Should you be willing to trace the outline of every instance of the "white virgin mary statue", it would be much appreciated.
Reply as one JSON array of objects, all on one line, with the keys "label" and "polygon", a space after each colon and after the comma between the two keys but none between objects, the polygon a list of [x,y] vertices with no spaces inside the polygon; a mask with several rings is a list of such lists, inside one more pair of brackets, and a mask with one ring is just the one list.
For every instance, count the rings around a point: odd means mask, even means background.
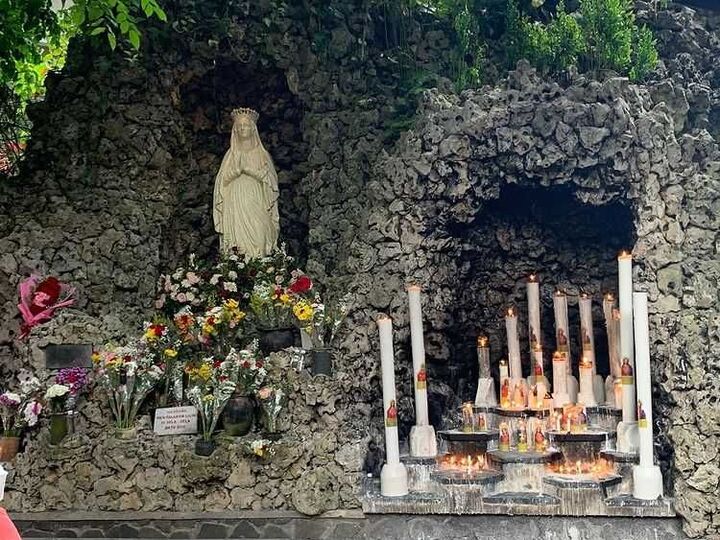
[{"label": "white virgin mary statue", "polygon": [[278,180],[271,157],[260,141],[256,123],[259,116],[257,112],[250,109],[240,108],[232,111],[233,121],[230,149],[226,152],[215,181],[213,214],[215,230],[220,234],[220,243],[222,251],[228,251],[234,248],[240,253],[252,257],[267,256],[276,247],[279,231],[278,199],[279,195]]}]

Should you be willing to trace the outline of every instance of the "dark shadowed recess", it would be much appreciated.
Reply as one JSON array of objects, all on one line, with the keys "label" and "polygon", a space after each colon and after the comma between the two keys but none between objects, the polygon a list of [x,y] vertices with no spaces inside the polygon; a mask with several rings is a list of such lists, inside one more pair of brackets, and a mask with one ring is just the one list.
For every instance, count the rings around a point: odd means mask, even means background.
[{"label": "dark shadowed recess", "polygon": [[277,69],[261,69],[256,66],[236,61],[219,62],[202,76],[190,81],[181,88],[181,108],[185,121],[185,128],[192,154],[193,169],[187,171],[188,181],[182,187],[175,218],[176,228],[167,232],[169,238],[164,243],[163,261],[171,268],[182,262],[189,252],[194,251],[203,257],[217,254],[217,237],[214,231],[211,208],[215,176],[225,153],[229,147],[232,122],[231,113],[234,108],[247,107],[260,112],[258,127],[263,144],[272,156],[279,177],[280,197],[281,242],[285,242],[290,253],[296,256],[302,265],[307,256],[307,211],[298,186],[307,169],[303,166],[309,152],[302,133],[303,111],[299,100],[289,90],[284,72]]},{"label": "dark shadowed recess", "polygon": [[508,357],[504,317],[507,306],[515,306],[519,312],[518,326],[524,375],[531,371],[527,329],[526,279],[529,274],[536,273],[541,281],[541,319],[545,369],[550,377],[551,357],[555,345],[552,295],[557,287],[567,291],[573,358],[577,360],[579,327],[578,296],[582,291],[593,295],[593,322],[599,374],[608,374],[607,340],[602,309],[602,295],[617,288],[617,253],[624,248],[632,248],[636,237],[631,206],[620,198],[599,206],[579,202],[573,186],[533,187],[511,185],[503,187],[499,198],[486,203],[473,222],[457,226],[452,234],[461,241],[458,256],[462,262],[453,314],[454,323],[448,333],[451,350],[450,362],[431,367],[463,399],[474,399],[477,378],[476,337],[481,333],[490,337],[492,366],[497,380],[497,366],[499,359]]}]

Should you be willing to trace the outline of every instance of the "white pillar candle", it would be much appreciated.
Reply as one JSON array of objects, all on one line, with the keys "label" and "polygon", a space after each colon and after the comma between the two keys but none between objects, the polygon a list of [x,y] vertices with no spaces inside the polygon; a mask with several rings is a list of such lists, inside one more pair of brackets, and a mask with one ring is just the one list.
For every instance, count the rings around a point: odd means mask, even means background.
[{"label": "white pillar candle", "polygon": [[504,380],[509,378],[509,371],[507,361],[503,359],[504,360],[500,360],[499,365],[499,375],[500,383],[502,386],[502,384]]},{"label": "white pillar candle", "polygon": [[640,450],[640,466],[653,466],[653,435],[651,381],[649,338],[649,329],[647,305],[647,293],[633,293],[635,343],[636,349],[636,363],[635,368],[637,400],[637,415]]},{"label": "white pillar candle", "polygon": [[603,302],[603,311],[605,319],[607,333],[608,347],[608,357],[611,375],[614,379],[618,379],[621,375],[620,371],[621,361],[619,346],[619,338],[618,334],[619,330],[620,318],[619,312],[615,307],[615,297],[610,293],[605,295]]},{"label": "white pillar candle", "polygon": [[483,379],[487,379],[491,378],[490,367],[490,355],[488,338],[484,336],[479,336],[477,339],[477,353],[479,374],[479,378]]},{"label": "white pillar candle", "polygon": [[516,381],[522,378],[522,372],[520,352],[519,341],[517,329],[517,316],[515,311],[512,307],[507,310],[507,314],[505,318],[508,349],[508,356],[510,368],[510,376],[513,381]]},{"label": "white pillar candle", "polygon": [[567,388],[567,373],[566,362],[567,362],[565,354],[558,351],[553,356],[553,387],[554,391],[553,395],[554,401],[554,406],[558,408],[562,407],[569,402],[569,398]]},{"label": "white pillar candle", "polygon": [[584,292],[580,297],[579,301],[579,305],[581,328],[580,334],[583,356],[587,356],[592,364],[593,376],[596,372],[593,329],[592,316],[592,297]]},{"label": "white pillar candle", "polygon": [[636,419],[635,385],[634,371],[627,358],[625,358],[621,367],[622,397],[622,423],[633,423]]},{"label": "white pillar candle", "polygon": [[567,374],[571,374],[571,362],[568,315],[567,298],[566,294],[559,290],[553,295],[556,335],[556,347],[558,352],[565,353],[567,358],[567,362],[566,366]]},{"label": "white pillar candle", "polygon": [[414,391],[416,419],[416,425],[421,426],[429,425],[427,394],[427,376],[425,360],[424,338],[423,333],[421,300],[420,296],[421,290],[419,286],[415,285],[411,285],[407,287],[409,303],[409,310],[413,367]]},{"label": "white pillar candle", "polygon": [[536,377],[541,377],[544,375],[543,358],[543,354],[542,347],[540,343],[536,343],[534,347],[532,352],[533,362],[532,374]]},{"label": "white pillar candle", "polygon": [[394,356],[392,326],[392,320],[387,317],[380,317],[377,322],[380,338],[380,348],[382,381],[383,407],[385,422],[386,448],[386,460],[389,465],[400,464],[399,453],[399,440],[397,424],[397,407],[394,368]]},{"label": "white pillar candle", "polygon": [[594,384],[594,376],[592,362],[588,355],[584,355],[579,364],[579,393],[578,400],[586,406],[593,406],[597,404],[594,393],[593,382]]},{"label": "white pillar candle", "polygon": [[531,358],[533,353],[535,346],[541,342],[540,309],[539,283],[536,275],[532,274],[528,277],[527,286],[528,316],[528,335]]},{"label": "white pillar candle", "polygon": [[654,500],[663,496],[663,483],[660,468],[654,464],[653,451],[653,429],[650,358],[649,331],[647,300],[647,293],[634,293],[633,298],[635,342],[636,348],[636,360],[638,424],[640,463],[633,468],[633,496],[638,499],[647,500]]},{"label": "white pillar candle", "polygon": [[627,358],[631,366],[634,366],[633,322],[632,295],[633,291],[632,272],[632,255],[624,251],[618,257],[619,293],[620,323],[620,338],[621,358]]}]

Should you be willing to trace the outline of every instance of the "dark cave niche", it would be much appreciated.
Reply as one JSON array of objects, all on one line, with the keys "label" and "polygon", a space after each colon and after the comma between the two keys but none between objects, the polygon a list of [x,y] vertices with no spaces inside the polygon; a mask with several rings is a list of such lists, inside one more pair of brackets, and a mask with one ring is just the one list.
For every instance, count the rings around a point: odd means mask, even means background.
[{"label": "dark cave niche", "polygon": [[482,333],[490,338],[492,364],[496,379],[498,359],[507,357],[504,312],[512,304],[519,310],[520,345],[525,377],[529,374],[530,366],[527,333],[526,279],[529,274],[536,273],[541,281],[541,323],[546,373],[550,370],[550,360],[555,345],[552,295],[557,288],[567,291],[573,356],[577,360],[579,327],[578,296],[582,291],[593,295],[593,320],[599,373],[608,374],[607,340],[602,309],[602,294],[617,289],[617,271],[616,254],[623,248],[631,248],[635,242],[632,209],[618,199],[600,206],[584,204],[577,199],[572,186],[530,187],[512,185],[503,187],[499,198],[488,202],[473,222],[455,230],[455,237],[460,239],[460,272],[455,307],[447,340],[450,345],[450,362],[445,366],[438,366],[448,382],[462,400],[474,399],[477,377],[475,338]]},{"label": "dark cave niche", "polygon": [[280,242],[286,243],[288,252],[297,257],[300,264],[306,260],[307,211],[298,187],[306,171],[305,164],[309,150],[302,133],[303,110],[298,98],[289,90],[285,73],[277,69],[263,69],[255,65],[226,60],[217,62],[216,66],[202,76],[185,84],[180,91],[181,111],[185,120],[186,136],[190,139],[196,170],[187,171],[187,181],[181,188],[177,214],[174,218],[175,229],[167,232],[168,241],[164,243],[163,263],[171,267],[183,263],[191,251],[203,257],[214,256],[217,252],[218,244],[211,213],[214,179],[223,157],[229,146],[232,123],[231,112],[234,108],[245,107],[257,110],[260,114],[258,129],[264,145],[271,155],[278,173],[280,190]]}]

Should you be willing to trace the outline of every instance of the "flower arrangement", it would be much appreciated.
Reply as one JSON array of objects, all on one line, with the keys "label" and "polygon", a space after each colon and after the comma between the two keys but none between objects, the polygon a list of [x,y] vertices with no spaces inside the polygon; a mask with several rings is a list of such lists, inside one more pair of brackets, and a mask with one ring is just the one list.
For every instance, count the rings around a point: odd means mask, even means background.
[{"label": "flower arrangement", "polygon": [[259,357],[259,348],[258,343],[255,339],[246,349],[240,350],[237,354],[237,391],[243,395],[249,396],[256,392],[265,379],[267,372],[264,365],[264,361]]},{"label": "flower arrangement", "polygon": [[259,326],[265,328],[281,328],[291,326],[295,318],[306,320],[312,317],[312,307],[304,296],[312,289],[313,284],[310,278],[298,270],[293,270],[290,274],[289,282],[284,286],[285,279],[283,275],[278,275],[274,282],[260,282],[256,284],[250,297],[250,306]]},{"label": "flower arrangement", "polygon": [[177,333],[174,327],[162,321],[144,323],[144,329],[141,341],[146,351],[153,357],[153,361],[163,373],[162,379],[159,385],[159,394],[157,398],[157,405],[163,407],[172,401],[181,403],[183,395],[183,364],[179,356],[181,351],[183,340]]},{"label": "flower arrangement", "polygon": [[221,354],[227,354],[238,337],[241,322],[245,319],[246,315],[244,311],[240,310],[238,301],[234,299],[228,299],[223,301],[221,305],[209,309],[203,314],[197,318],[198,336],[198,341],[202,344],[210,347],[215,346],[216,351]]},{"label": "flower arrangement", "polygon": [[261,408],[264,427],[267,433],[277,433],[277,419],[282,409],[287,402],[287,393],[280,388],[269,386],[264,386],[257,391],[257,398]]},{"label": "flower arrangement", "polygon": [[86,370],[80,367],[73,367],[71,368],[64,368],[59,370],[55,377],[56,384],[64,385],[69,387],[70,398],[75,399],[87,388],[88,378]]},{"label": "flower arrangement", "polygon": [[249,452],[257,456],[262,458],[276,454],[275,453],[275,449],[271,440],[265,439],[256,439],[246,444]]},{"label": "flower arrangement", "polygon": [[19,284],[19,301],[18,308],[23,319],[20,339],[26,338],[32,328],[50,320],[58,309],[72,305],[74,301],[73,297],[75,290],[70,286],[60,283],[58,279],[54,277],[41,278],[37,275],[31,275]]},{"label": "flower arrangement", "polygon": [[33,377],[28,377],[21,381],[19,392],[6,391],[0,395],[0,420],[2,421],[3,437],[19,437],[25,427],[33,427],[37,424],[39,416],[42,410],[42,406],[39,400],[39,395],[41,387],[39,380]]},{"label": "flower arrangement", "polygon": [[49,407],[51,413],[59,413],[66,412],[72,409],[77,398],[85,388],[87,383],[87,374],[83,368],[76,367],[74,368],[66,368],[59,370],[55,377],[55,382],[47,388],[44,397],[45,402]]},{"label": "flower arrangement", "polygon": [[315,296],[311,301],[303,300],[297,303],[293,309],[296,324],[310,336],[314,348],[329,348],[332,344],[348,313],[348,304],[344,299],[335,306],[328,306],[323,303],[319,295]]},{"label": "flower arrangement", "polygon": [[112,413],[116,428],[120,430],[127,430],[131,429],[140,406],[150,392],[162,378],[164,373],[160,366],[155,363],[153,356],[141,342],[136,345],[121,347],[109,347],[92,355],[95,368],[96,380],[101,390],[105,395]]},{"label": "flower arrangement", "polygon": [[238,361],[236,352],[232,350],[225,359],[207,357],[197,364],[186,369],[189,377],[190,387],[187,394],[189,400],[197,409],[200,415],[202,435],[202,440],[210,442],[218,420],[227,402],[234,391],[236,386]]}]

